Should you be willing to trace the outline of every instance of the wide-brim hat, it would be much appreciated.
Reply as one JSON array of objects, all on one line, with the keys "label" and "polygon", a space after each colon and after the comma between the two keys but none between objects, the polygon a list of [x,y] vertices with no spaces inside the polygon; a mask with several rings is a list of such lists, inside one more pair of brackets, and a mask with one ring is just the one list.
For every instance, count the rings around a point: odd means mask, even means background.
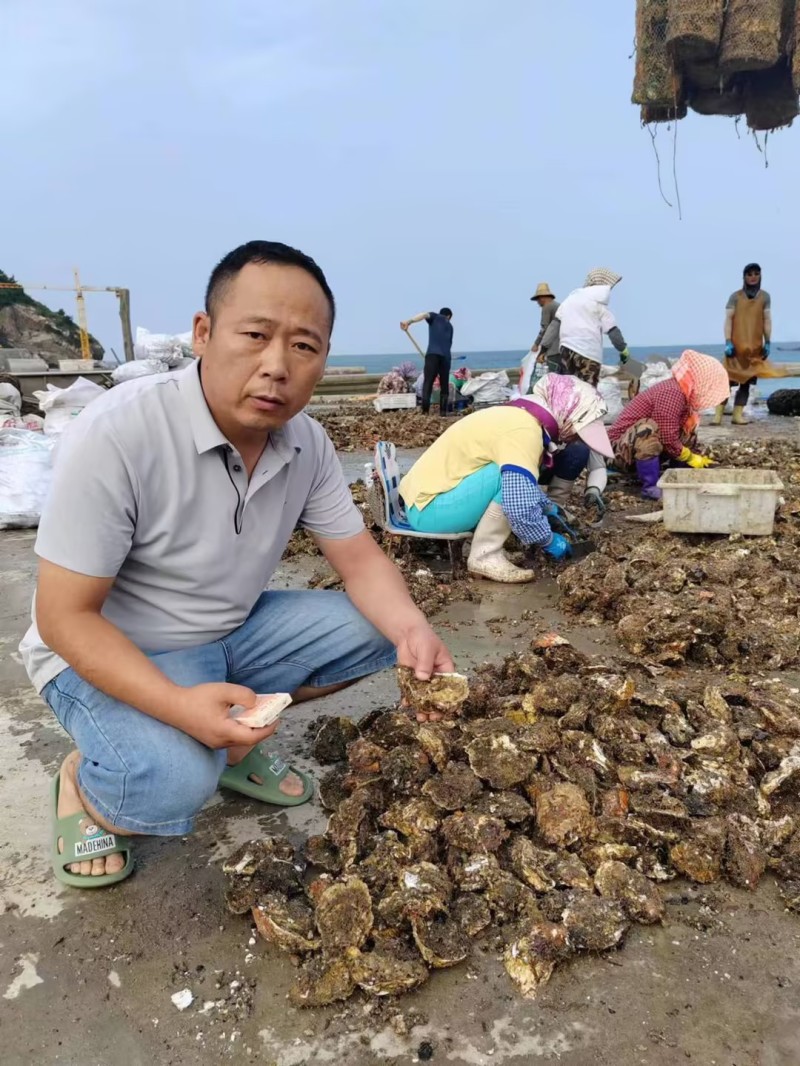
[{"label": "wide-brim hat", "polygon": [[535,294],[531,297],[531,301],[541,297],[551,297],[555,299],[555,295],[550,289],[549,285],[545,282],[538,284]]}]

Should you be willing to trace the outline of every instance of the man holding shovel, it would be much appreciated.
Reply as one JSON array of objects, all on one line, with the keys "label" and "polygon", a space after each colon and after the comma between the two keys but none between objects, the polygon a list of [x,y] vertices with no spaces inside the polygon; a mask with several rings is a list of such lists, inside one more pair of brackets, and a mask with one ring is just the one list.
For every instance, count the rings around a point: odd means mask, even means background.
[{"label": "man holding shovel", "polygon": [[443,417],[447,414],[453,337],[452,310],[443,306],[439,312],[424,312],[400,323],[401,329],[407,333],[418,351],[422,353],[409,330],[410,325],[424,321],[428,322],[429,336],[427,350],[424,356],[424,375],[422,397],[422,413],[429,413],[434,382],[438,375],[440,386],[440,413]]}]

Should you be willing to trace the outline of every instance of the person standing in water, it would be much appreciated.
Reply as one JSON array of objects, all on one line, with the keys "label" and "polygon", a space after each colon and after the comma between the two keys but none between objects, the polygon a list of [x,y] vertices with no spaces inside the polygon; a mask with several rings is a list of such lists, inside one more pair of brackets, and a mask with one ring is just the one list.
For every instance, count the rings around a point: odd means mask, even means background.
[{"label": "person standing in water", "polygon": [[[761,365],[770,355],[772,322],[771,317],[771,296],[761,287],[762,273],[758,263],[750,263],[743,270],[743,287],[731,295],[726,306],[725,330],[725,366],[732,386],[738,385],[734,401],[732,424],[745,425],[744,411],[749,399],[750,387],[757,382]],[[725,407],[724,403],[717,406],[713,424],[721,425]]]},{"label": "person standing in water", "polygon": [[429,413],[434,382],[438,375],[440,383],[440,414],[445,417],[448,407],[450,371],[451,367],[453,332],[452,319],[453,311],[448,307],[442,307],[439,312],[424,312],[400,323],[400,328],[407,332],[411,324],[426,321],[429,329],[429,338],[425,358],[422,397],[422,413]]}]

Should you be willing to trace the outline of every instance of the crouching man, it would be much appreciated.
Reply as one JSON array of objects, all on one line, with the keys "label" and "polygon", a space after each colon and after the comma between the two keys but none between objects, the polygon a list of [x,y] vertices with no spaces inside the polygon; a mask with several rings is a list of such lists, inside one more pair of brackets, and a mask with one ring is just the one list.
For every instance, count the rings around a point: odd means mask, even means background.
[{"label": "crouching man", "polygon": [[[297,805],[311,798],[313,782],[261,746],[276,727],[252,729],[232,717],[232,707],[253,708],[256,693],[291,692],[296,702],[326,694],[399,661],[424,676],[454,668],[449,654],[412,601],[400,574],[363,527],[330,441],[320,426],[302,413],[324,371],[335,314],[334,297],[320,268],[309,257],[280,243],[253,241],[227,254],[210,275],[204,311],[194,317],[195,362],[184,371],[142,378],[119,386],[85,410],[64,439],[36,544],[39,570],[32,625],[20,646],[29,676],[77,746],[53,781],[53,867],[60,881],[78,887],[99,887],[122,880],[133,870],[132,834],[183,835],[192,829],[196,814],[219,785],[279,805]],[[344,582],[346,593],[265,590],[297,524],[307,529]]]}]

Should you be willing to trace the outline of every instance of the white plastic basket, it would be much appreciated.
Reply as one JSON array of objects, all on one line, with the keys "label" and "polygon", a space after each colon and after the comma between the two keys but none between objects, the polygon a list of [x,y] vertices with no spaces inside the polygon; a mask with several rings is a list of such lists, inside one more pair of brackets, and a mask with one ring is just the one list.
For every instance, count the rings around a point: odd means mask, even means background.
[{"label": "white plastic basket", "polygon": [[712,468],[701,470],[676,468],[665,471],[658,484],[663,493],[664,527],[671,532],[737,534],[768,537],[773,532],[774,518],[783,484],[775,471],[758,469]]},{"label": "white plastic basket", "polygon": [[406,393],[394,394],[389,393],[378,395],[372,403],[376,411],[380,412],[388,410],[407,409],[412,409],[416,407],[416,397],[415,393]]}]

